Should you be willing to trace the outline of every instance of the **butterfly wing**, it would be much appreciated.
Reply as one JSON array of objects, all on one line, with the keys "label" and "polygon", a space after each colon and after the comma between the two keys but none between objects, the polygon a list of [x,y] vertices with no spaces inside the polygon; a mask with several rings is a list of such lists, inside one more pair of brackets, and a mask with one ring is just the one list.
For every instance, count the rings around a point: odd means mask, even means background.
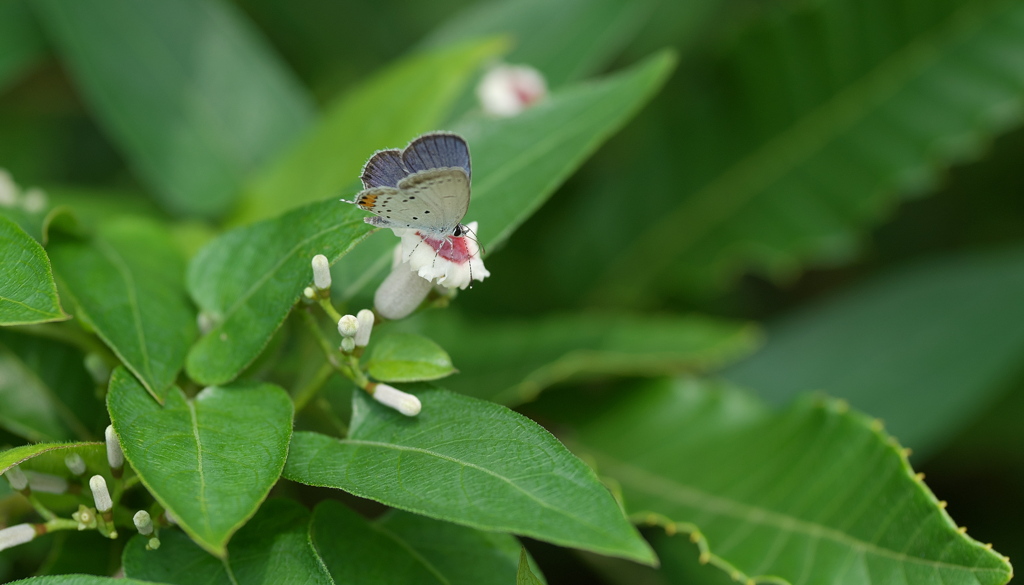
[{"label": "butterfly wing", "polygon": [[421,136],[412,141],[401,153],[402,161],[406,169],[412,173],[438,168],[458,168],[463,169],[467,178],[471,178],[471,167],[469,150],[466,141],[456,134],[443,132],[432,132]]},{"label": "butterfly wing", "polygon": [[360,177],[365,190],[377,187],[389,187],[396,188],[399,181],[411,173],[404,165],[400,151],[396,149],[377,151],[367,162],[364,166]]}]

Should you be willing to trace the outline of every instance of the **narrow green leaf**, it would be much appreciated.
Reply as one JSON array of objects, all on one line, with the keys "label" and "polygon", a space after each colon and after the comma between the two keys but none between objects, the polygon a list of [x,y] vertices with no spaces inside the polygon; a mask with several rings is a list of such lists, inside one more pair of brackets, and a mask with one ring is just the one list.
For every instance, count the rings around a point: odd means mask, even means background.
[{"label": "narrow green leaf", "polygon": [[407,333],[394,333],[375,340],[366,366],[371,376],[377,380],[384,382],[410,382],[434,380],[445,377],[455,372],[451,359],[441,346],[425,337]]},{"label": "narrow green leaf", "polygon": [[5,217],[0,216],[0,325],[28,324],[63,320],[69,318],[61,308],[49,261],[43,248],[20,227]]},{"label": "narrow green leaf", "polygon": [[[647,518],[691,535],[708,561],[730,572],[737,581],[774,579],[785,583],[811,582],[995,585],[1007,582],[1013,571],[1002,556],[962,533],[932,493],[910,467],[900,445],[882,431],[878,422],[850,410],[844,402],[820,397],[806,398],[778,415],[737,391],[691,381],[664,381],[631,393],[577,433],[579,450],[592,457],[599,470],[620,484],[627,508],[636,518]],[[694,546],[679,538],[679,545]]]},{"label": "narrow green leaf", "polygon": [[416,513],[481,529],[516,533],[559,544],[654,564],[654,556],[634,528],[626,521],[614,499],[587,466],[568,452],[552,435],[531,420],[502,406],[436,389],[419,394],[424,409],[418,416],[409,418],[379,404],[361,392],[355,393],[350,435],[344,441],[306,431],[295,435],[284,474],[286,478],[311,485],[332,487]]},{"label": "narrow green leaf", "polygon": [[[657,285],[706,290],[748,268],[779,277],[792,275],[805,263],[846,261],[857,247],[858,232],[888,215],[899,196],[918,194],[932,187],[945,167],[977,154],[992,137],[1020,123],[1024,90],[1024,4],[1009,1],[919,3],[915,0],[894,0],[889,8],[865,10],[859,0],[836,0],[805,5],[797,4],[783,17],[760,19],[738,35],[721,59],[703,66],[687,79],[686,89],[665,102],[657,123],[671,140],[637,152],[631,172],[608,180],[606,229],[616,229],[613,263],[598,253],[603,265],[601,300],[637,300],[638,295],[651,295]],[[623,189],[658,175],[660,188],[647,190],[642,207],[621,196]],[[665,146],[671,145],[671,158],[660,155]]]},{"label": "narrow green leaf", "polygon": [[150,537],[135,536],[128,544],[123,554],[123,564],[126,576],[162,583],[171,583],[179,585],[195,585],[196,575],[203,574],[203,582],[208,585],[303,584],[315,585],[332,583],[314,549],[309,539],[310,512],[292,500],[271,499],[265,502],[257,513],[235,536],[228,547],[228,557],[225,562],[213,556],[195,544],[180,532],[172,530],[160,532],[160,548],[154,551],[144,549]]},{"label": "narrow green leaf", "polygon": [[107,577],[84,575],[49,575],[47,576],[38,576],[12,582],[12,585],[128,585],[152,585],[151,582],[143,581],[132,579]]},{"label": "narrow green leaf", "polygon": [[775,405],[788,402],[799,393],[814,389],[849,400],[854,406],[885,420],[887,429],[920,456],[936,451],[990,404],[1019,370],[1024,349],[1024,328],[1006,325],[1024,321],[1024,250],[1020,248],[933,259],[913,264],[874,278],[836,296],[805,307],[769,325],[768,343],[761,352],[723,372],[726,378],[756,390]]},{"label": "narrow green leaf", "polygon": [[507,63],[526,64],[540,69],[551,87],[558,87],[599,72],[634,36],[656,3],[646,0],[626,2],[619,0],[562,0],[555,2],[544,0],[505,0],[475,4],[430,35],[424,44],[428,46],[443,46],[456,41],[498,34],[509,34],[514,42],[513,50],[506,57]]},{"label": "narrow green leaf", "polygon": [[653,376],[686,371],[700,371],[719,366],[751,352],[759,340],[758,332],[752,324],[712,319],[695,315],[646,317],[617,314],[577,314],[553,315],[530,321],[500,321],[475,318],[469,322],[450,312],[443,315],[426,313],[396,325],[403,329],[427,332],[454,356],[453,361],[459,365],[459,373],[444,383],[449,389],[511,406],[530,401],[550,385],[573,378],[608,376]]},{"label": "narrow green leaf", "polygon": [[183,0],[140,5],[129,0],[81,0],[69,4],[60,0],[42,0],[34,4],[72,74],[105,129],[171,211],[212,217],[224,212],[248,175],[287,146],[311,121],[313,110],[310,98],[234,5],[218,0]]},{"label": "narrow green leaf", "polygon": [[45,54],[46,44],[29,7],[27,0],[8,0],[0,3],[0,92],[13,83]]},{"label": "narrow green leaf", "polygon": [[[93,442],[85,443],[42,443],[20,446],[0,452],[0,475],[15,465],[19,465],[38,458],[41,465],[53,465],[58,459],[61,465],[65,456],[73,452],[78,453],[87,463],[101,460],[105,462],[105,447],[103,443]],[[90,465],[89,469],[99,473],[100,467]],[[66,468],[64,474],[68,473]]]},{"label": "narrow green leaf", "polygon": [[388,514],[372,523],[339,503],[327,499],[316,507],[310,529],[310,538],[335,583],[339,585],[359,585],[365,583],[414,583],[446,585],[498,585],[510,583],[515,575],[517,542],[509,535],[491,534],[402,512]]},{"label": "narrow green leaf", "polygon": [[543,585],[544,582],[534,573],[529,561],[529,557],[525,548],[522,548],[521,551],[516,578],[516,585]]},{"label": "narrow green leaf", "polygon": [[291,432],[293,408],[288,394],[274,385],[250,383],[227,388],[207,387],[191,400],[175,388],[169,392],[164,407],[155,402],[126,370],[119,368],[112,375],[108,397],[108,409],[126,457],[148,489],[161,504],[173,513],[179,524],[197,543],[212,554],[224,557],[228,539],[253,515],[280,475],[287,453]]},{"label": "narrow green leaf", "polygon": [[212,329],[189,350],[186,369],[193,379],[203,384],[220,384],[230,381],[259,355],[312,279],[311,259],[317,254],[325,254],[333,263],[369,233],[371,227],[362,221],[363,212],[352,206],[332,200],[304,206],[280,217],[232,230],[209,243],[191,262],[188,273],[188,289]]},{"label": "narrow green leaf", "polygon": [[[598,147],[627,121],[655,94],[674,67],[675,58],[671,52],[662,52],[624,71],[594,82],[582,83],[552,94],[548,100],[512,118],[497,119],[471,115],[455,125],[454,129],[467,139],[472,154],[473,174],[473,198],[466,221],[479,220],[479,237],[485,248],[493,248],[502,242],[543,204],[547,199]],[[361,280],[344,290],[344,296],[350,296],[369,280],[366,276],[384,269],[395,242],[388,231],[387,237],[371,238],[363,250],[340,263],[336,270]]]},{"label": "narrow green leaf", "polygon": [[266,218],[303,204],[337,196],[357,182],[362,166],[374,151],[405,144],[419,134],[437,128],[446,118],[455,100],[483,61],[492,58],[504,48],[505,42],[492,40],[465,43],[411,56],[382,71],[329,106],[323,117],[304,137],[273,163],[255,177],[242,197],[233,221],[244,223]]},{"label": "narrow green leaf", "polygon": [[91,241],[65,239],[51,244],[50,253],[59,277],[75,306],[74,315],[90,326],[141,381],[154,397],[161,400],[182,367],[188,347],[196,335],[196,319],[186,297],[184,287],[184,262],[170,237],[158,223],[138,218],[125,218],[104,223]]}]

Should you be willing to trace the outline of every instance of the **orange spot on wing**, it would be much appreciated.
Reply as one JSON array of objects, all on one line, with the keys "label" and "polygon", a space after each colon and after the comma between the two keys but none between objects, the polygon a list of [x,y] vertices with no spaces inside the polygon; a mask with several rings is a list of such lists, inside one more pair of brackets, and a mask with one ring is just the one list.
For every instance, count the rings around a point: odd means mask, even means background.
[{"label": "orange spot on wing", "polygon": [[375,205],[376,200],[378,196],[376,195],[366,195],[359,198],[357,205],[365,209],[372,209]]}]

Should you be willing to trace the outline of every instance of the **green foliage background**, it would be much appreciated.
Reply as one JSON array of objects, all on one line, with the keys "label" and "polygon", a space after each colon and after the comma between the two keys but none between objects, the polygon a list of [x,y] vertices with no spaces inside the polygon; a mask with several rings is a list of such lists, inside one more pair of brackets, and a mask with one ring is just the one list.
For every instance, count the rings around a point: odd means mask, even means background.
[{"label": "green foliage background", "polygon": [[[1019,161],[1024,150],[1024,6],[1011,0],[549,0],[329,2],[322,0],[0,0],[0,165],[19,186],[42,188],[49,206],[0,206],[0,464],[55,471],[58,451],[75,448],[102,467],[97,445],[57,446],[50,442],[97,440],[110,418],[143,485],[181,518],[186,535],[166,532],[164,560],[153,562],[141,539],[113,543],[90,534],[60,534],[0,553],[0,580],[78,572],[106,576],[123,561],[129,577],[171,583],[189,581],[182,564],[201,565],[214,582],[261,582],[268,533],[296,555],[283,571],[319,582],[479,582],[618,583],[722,583],[747,578],[789,583],[1005,583],[1013,573],[1003,558],[1024,554],[1024,178]],[[371,377],[388,382],[446,379],[404,387],[424,398],[422,428],[380,410],[333,372],[293,307],[309,278],[309,257],[322,252],[333,262],[334,299],[353,312],[369,305],[395,240],[362,224],[363,212],[334,201],[358,190],[358,170],[370,154],[436,128],[466,135],[474,157],[474,197],[467,221],[479,220],[490,278],[459,295],[449,306],[381,327],[366,359]],[[189,436],[189,415],[264,447],[246,479],[230,472],[194,506],[202,485],[183,480],[215,438],[197,435],[182,470],[151,458],[167,437]],[[480,113],[471,89],[487,66],[499,61],[537,66],[553,90],[549,101],[513,120],[494,120]],[[410,482],[418,492],[388,491],[404,473],[399,452],[443,450],[449,439],[475,443]],[[427,497],[469,467],[483,472],[468,483],[494,500],[485,511],[459,499]],[[0,527],[28,512],[0,481]],[[590,471],[570,451],[595,469],[651,546],[636,537]],[[563,522],[533,513],[523,497],[582,515]],[[530,484],[530,465],[548,465],[564,485]],[[250,458],[238,441],[224,440],[224,460]],[[505,533],[523,535],[537,570],[520,560],[519,541]],[[40,583],[101,583],[102,579],[40,577]],[[373,563],[354,566],[338,551],[355,551]],[[332,467],[315,458],[327,451],[346,463]],[[211,334],[198,332],[197,311],[210,320]],[[397,541],[409,555],[387,557]],[[462,567],[453,555],[482,560]]]}]

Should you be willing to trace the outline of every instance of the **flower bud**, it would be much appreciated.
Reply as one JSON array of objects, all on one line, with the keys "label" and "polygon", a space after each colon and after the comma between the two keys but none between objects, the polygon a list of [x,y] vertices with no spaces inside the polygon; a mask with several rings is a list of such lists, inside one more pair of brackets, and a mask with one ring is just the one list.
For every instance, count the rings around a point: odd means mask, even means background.
[{"label": "flower bud", "polygon": [[477,96],[485,112],[494,116],[505,117],[515,116],[544,98],[547,94],[546,81],[539,71],[531,67],[524,66],[498,65],[489,71],[481,80],[476,89]]},{"label": "flower bud", "polygon": [[68,488],[68,482],[64,478],[50,474],[31,471],[24,472],[28,478],[29,485],[33,492],[39,492],[55,494],[62,494],[67,492]]},{"label": "flower bud", "polygon": [[71,453],[65,457],[65,464],[74,476],[79,476],[85,473],[86,469],[86,465],[81,456],[77,453]]},{"label": "flower bud", "polygon": [[153,531],[153,526],[150,514],[144,510],[139,510],[133,517],[133,521],[139,533],[143,535],[150,535]]},{"label": "flower bud", "polygon": [[154,537],[148,540],[146,547],[147,550],[157,550],[160,546],[160,541],[158,538]]},{"label": "flower bud", "polygon": [[32,188],[23,193],[22,206],[27,212],[34,214],[39,213],[46,209],[47,205],[47,199],[45,193],[41,190],[37,188]]},{"label": "flower bud", "polygon": [[357,335],[360,324],[358,318],[352,315],[343,315],[338,322],[338,333],[344,337],[353,337]]},{"label": "flower bud", "polygon": [[22,544],[29,542],[35,538],[37,534],[35,526],[31,524],[23,523],[0,530],[0,551]]},{"label": "flower bud", "polygon": [[417,273],[412,271],[407,264],[401,263],[395,267],[378,288],[375,293],[374,300],[374,307],[383,318],[395,320],[403,318],[412,313],[426,297],[432,286],[431,281],[421,278]]},{"label": "flower bud", "polygon": [[421,402],[416,396],[406,393],[386,384],[377,384],[373,389],[373,398],[382,404],[394,409],[406,416],[416,416],[421,410]]},{"label": "flower bud", "polygon": [[359,347],[366,347],[369,342],[375,319],[374,311],[367,309],[362,309],[357,313],[358,329],[354,337],[355,345]]},{"label": "flower bud", "polygon": [[109,512],[112,508],[112,500],[107,487],[105,479],[99,475],[95,475],[90,479],[89,483],[93,496],[96,507],[99,512]]},{"label": "flower bud", "polygon": [[80,531],[97,528],[97,520],[93,509],[80,504],[78,511],[72,514],[72,519],[78,522],[78,530]]},{"label": "flower bud", "polygon": [[124,457],[119,440],[112,426],[108,425],[105,430],[105,435],[106,449],[108,462],[112,470],[121,469],[124,463]]},{"label": "flower bud", "polygon": [[306,286],[303,291],[303,296],[308,299],[312,300],[316,298],[316,291],[311,287]]},{"label": "flower bud", "polygon": [[16,465],[9,468],[4,474],[13,489],[17,491],[24,490],[28,485],[28,479],[18,465]]},{"label": "flower bud", "polygon": [[327,257],[321,254],[318,254],[312,258],[312,266],[314,278],[314,285],[317,290],[328,290],[331,286],[331,276],[329,263]]},{"label": "flower bud", "polygon": [[355,340],[350,337],[344,337],[339,348],[346,353],[351,353],[355,348]]}]

